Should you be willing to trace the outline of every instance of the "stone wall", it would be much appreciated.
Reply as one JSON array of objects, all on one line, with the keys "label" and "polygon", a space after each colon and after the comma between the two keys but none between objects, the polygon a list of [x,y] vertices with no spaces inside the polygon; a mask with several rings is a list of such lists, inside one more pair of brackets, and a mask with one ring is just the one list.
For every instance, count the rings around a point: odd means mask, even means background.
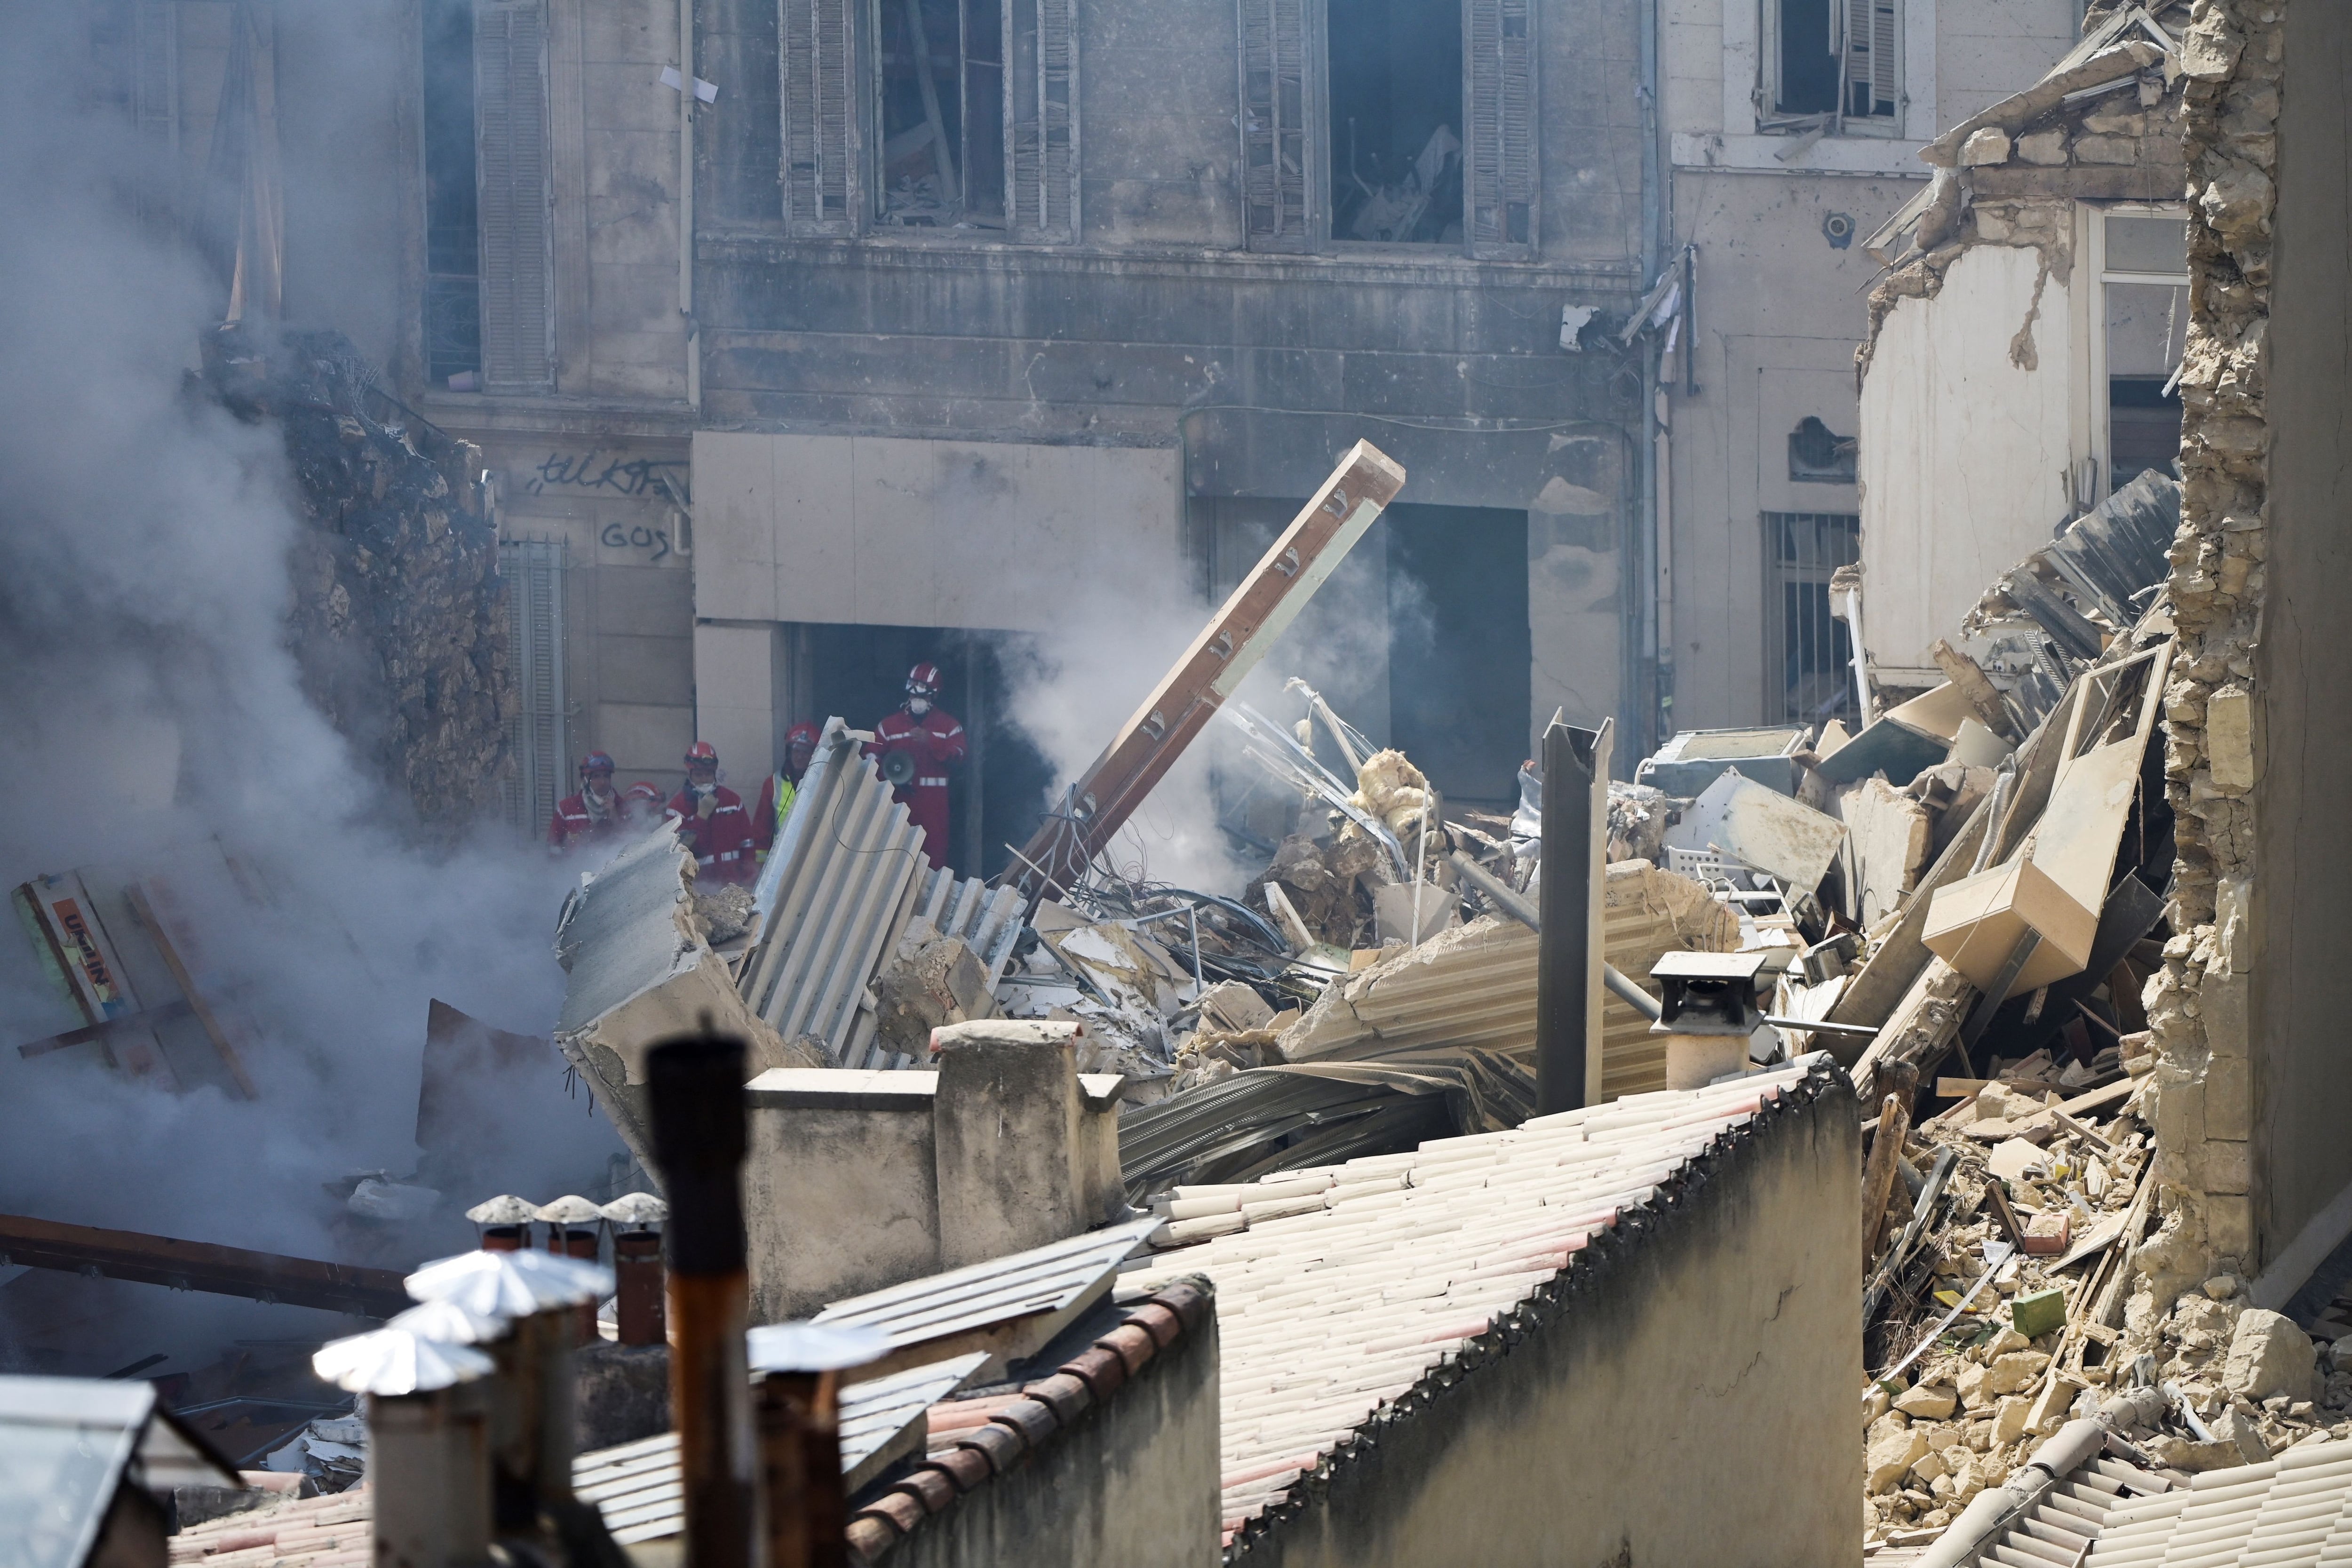
[{"label": "stone wall", "polygon": [[517,710],[495,535],[480,484],[481,452],[397,408],[374,387],[374,371],[338,332],[290,332],[265,344],[231,327],[205,343],[206,375],[215,391],[241,417],[275,420],[283,433],[303,530],[292,549],[289,634],[308,697],[351,742],[366,771],[404,801],[414,827],[426,838],[450,840],[500,806],[500,786],[512,764],[506,724]]},{"label": "stone wall", "polygon": [[2175,814],[2178,853],[2169,942],[2145,998],[2158,1055],[2156,1115],[2161,1228],[2134,1257],[2141,1278],[2128,1314],[2134,1331],[2150,1331],[2181,1292],[2211,1272],[2259,1263],[2254,1204],[2246,921],[2255,846],[2251,704],[2264,578],[2269,440],[2263,387],[2284,8],[2277,0],[2200,0],[2184,43],[2191,318],[2182,379],[2184,500],[2169,587],[2180,642],[2165,693],[2167,795]]}]

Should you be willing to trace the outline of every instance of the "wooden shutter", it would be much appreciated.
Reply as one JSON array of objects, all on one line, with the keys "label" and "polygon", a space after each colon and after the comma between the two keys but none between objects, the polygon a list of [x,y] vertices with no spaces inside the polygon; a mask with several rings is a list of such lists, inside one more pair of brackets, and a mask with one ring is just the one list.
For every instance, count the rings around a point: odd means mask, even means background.
[{"label": "wooden shutter", "polygon": [[1898,113],[1901,101],[1900,47],[1898,38],[1898,0],[1846,0],[1844,19],[1846,30],[1845,47],[1846,109],[1849,118]]},{"label": "wooden shutter", "polygon": [[1242,182],[1246,240],[1251,249],[1303,250],[1311,247],[1308,203],[1310,141],[1306,118],[1309,98],[1306,78],[1309,41],[1307,0],[1240,0]]},{"label": "wooden shutter", "polygon": [[474,14],[482,371],[485,390],[529,391],[551,389],[554,366],[545,13],[543,0],[479,0]]},{"label": "wooden shutter", "polygon": [[506,540],[499,544],[499,569],[506,594],[509,665],[515,681],[519,710],[506,728],[514,768],[504,787],[508,819],[524,836],[542,833],[569,777],[565,727],[563,581],[564,541]]},{"label": "wooden shutter", "polygon": [[171,0],[139,0],[134,16],[134,114],[141,145],[137,200],[140,219],[152,233],[167,234],[173,221],[180,160],[180,88],[179,6]]},{"label": "wooden shutter", "polygon": [[1034,243],[1072,243],[1077,233],[1077,52],[1074,0],[1005,0],[1004,37],[1012,46],[1005,98],[1008,179],[1007,218],[1014,238]]},{"label": "wooden shutter", "polygon": [[1506,258],[1532,257],[1538,238],[1538,171],[1534,0],[1464,0],[1465,72],[1465,220],[1473,256]]},{"label": "wooden shutter", "polygon": [[852,58],[856,36],[856,0],[779,0],[783,207],[788,233],[803,237],[845,236],[859,232],[863,184],[858,164],[861,145]]}]

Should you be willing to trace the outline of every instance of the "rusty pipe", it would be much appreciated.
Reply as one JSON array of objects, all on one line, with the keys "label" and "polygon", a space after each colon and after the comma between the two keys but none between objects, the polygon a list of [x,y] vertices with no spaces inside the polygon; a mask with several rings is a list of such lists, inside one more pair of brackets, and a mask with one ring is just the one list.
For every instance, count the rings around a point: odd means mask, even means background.
[{"label": "rusty pipe", "polygon": [[614,1259],[617,1283],[616,1312],[619,1344],[641,1346],[663,1343],[667,1336],[663,1298],[665,1286],[660,1235],[650,1230],[617,1232],[614,1239]]}]

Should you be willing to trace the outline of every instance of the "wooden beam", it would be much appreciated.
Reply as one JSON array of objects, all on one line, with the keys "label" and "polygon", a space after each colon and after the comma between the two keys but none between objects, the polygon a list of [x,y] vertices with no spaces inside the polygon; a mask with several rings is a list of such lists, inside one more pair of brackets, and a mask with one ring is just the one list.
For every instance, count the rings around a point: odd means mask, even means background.
[{"label": "wooden beam", "polygon": [[300,1258],[162,1237],[0,1215],[0,1258],[16,1264],[103,1277],[375,1317],[387,1317],[412,1305],[399,1271]]},{"label": "wooden beam", "polygon": [[134,881],[126,885],[125,893],[134,914],[142,923],[203,1026],[227,1071],[246,1100],[257,1100],[257,1091],[230,1036],[199,988],[164,922],[156,912],[142,884]]},{"label": "wooden beam", "polygon": [[1056,807],[996,880],[1024,885],[1034,898],[1068,889],[1306,605],[1405,482],[1405,470],[1367,442],[1359,441]]},{"label": "wooden beam", "polygon": [[149,1028],[193,1015],[193,1007],[183,1000],[68,1030],[18,1046],[20,1057],[29,1058],[85,1043],[97,1042],[103,1046],[108,1037],[119,1031],[135,1028]]}]

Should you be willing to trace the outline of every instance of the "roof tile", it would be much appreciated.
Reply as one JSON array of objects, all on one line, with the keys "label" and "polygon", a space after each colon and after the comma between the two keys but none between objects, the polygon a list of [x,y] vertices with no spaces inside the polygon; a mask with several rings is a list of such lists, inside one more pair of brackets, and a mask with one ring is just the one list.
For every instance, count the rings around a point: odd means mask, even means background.
[{"label": "roof tile", "polygon": [[1157,1301],[1147,1301],[1129,1313],[1129,1323],[1144,1329],[1150,1333],[1156,1346],[1163,1349],[1173,1343],[1182,1331],[1183,1325],[1173,1311]]},{"label": "roof tile", "polygon": [[1144,1326],[1129,1321],[1094,1342],[1097,1347],[1115,1352],[1120,1358],[1128,1373],[1139,1373],[1156,1353],[1158,1347],[1156,1337]]},{"label": "roof tile", "polygon": [[986,1455],[973,1447],[958,1445],[935,1455],[930,1461],[955,1484],[959,1491],[969,1491],[992,1477],[993,1470]]},{"label": "roof tile", "polygon": [[891,1526],[901,1535],[911,1532],[929,1514],[920,1499],[902,1489],[895,1489],[856,1510],[856,1517],[878,1520]]},{"label": "roof tile", "polygon": [[937,1513],[948,1507],[960,1493],[960,1489],[951,1476],[942,1469],[927,1465],[915,1469],[900,1480],[893,1489],[915,1499],[927,1513]]},{"label": "roof tile", "polygon": [[1041,1380],[1029,1384],[1024,1390],[1028,1395],[1049,1405],[1056,1421],[1062,1425],[1068,1425],[1092,1405],[1094,1397],[1087,1383],[1066,1372],[1058,1372]]},{"label": "roof tile", "polygon": [[1041,1400],[1024,1397],[992,1416],[992,1424],[1013,1434],[1022,1441],[1024,1449],[1034,1449],[1047,1440],[1058,1430],[1059,1423],[1052,1408]]},{"label": "roof tile", "polygon": [[845,1532],[848,1547],[861,1563],[871,1563],[881,1557],[899,1538],[895,1527],[884,1520],[861,1515],[850,1521]]},{"label": "roof tile", "polygon": [[1018,1466],[1026,1451],[1025,1442],[1021,1436],[1004,1426],[992,1424],[983,1426],[959,1436],[958,1446],[983,1456],[996,1475],[1003,1475]]},{"label": "roof tile", "polygon": [[[1124,1384],[1129,1374],[1129,1366],[1120,1354],[1103,1342],[1098,1342],[1063,1365],[1057,1371],[1077,1378],[1086,1384],[1095,1401],[1105,1401]],[[1148,1349],[1154,1349],[1148,1334],[1137,1330]]]}]

